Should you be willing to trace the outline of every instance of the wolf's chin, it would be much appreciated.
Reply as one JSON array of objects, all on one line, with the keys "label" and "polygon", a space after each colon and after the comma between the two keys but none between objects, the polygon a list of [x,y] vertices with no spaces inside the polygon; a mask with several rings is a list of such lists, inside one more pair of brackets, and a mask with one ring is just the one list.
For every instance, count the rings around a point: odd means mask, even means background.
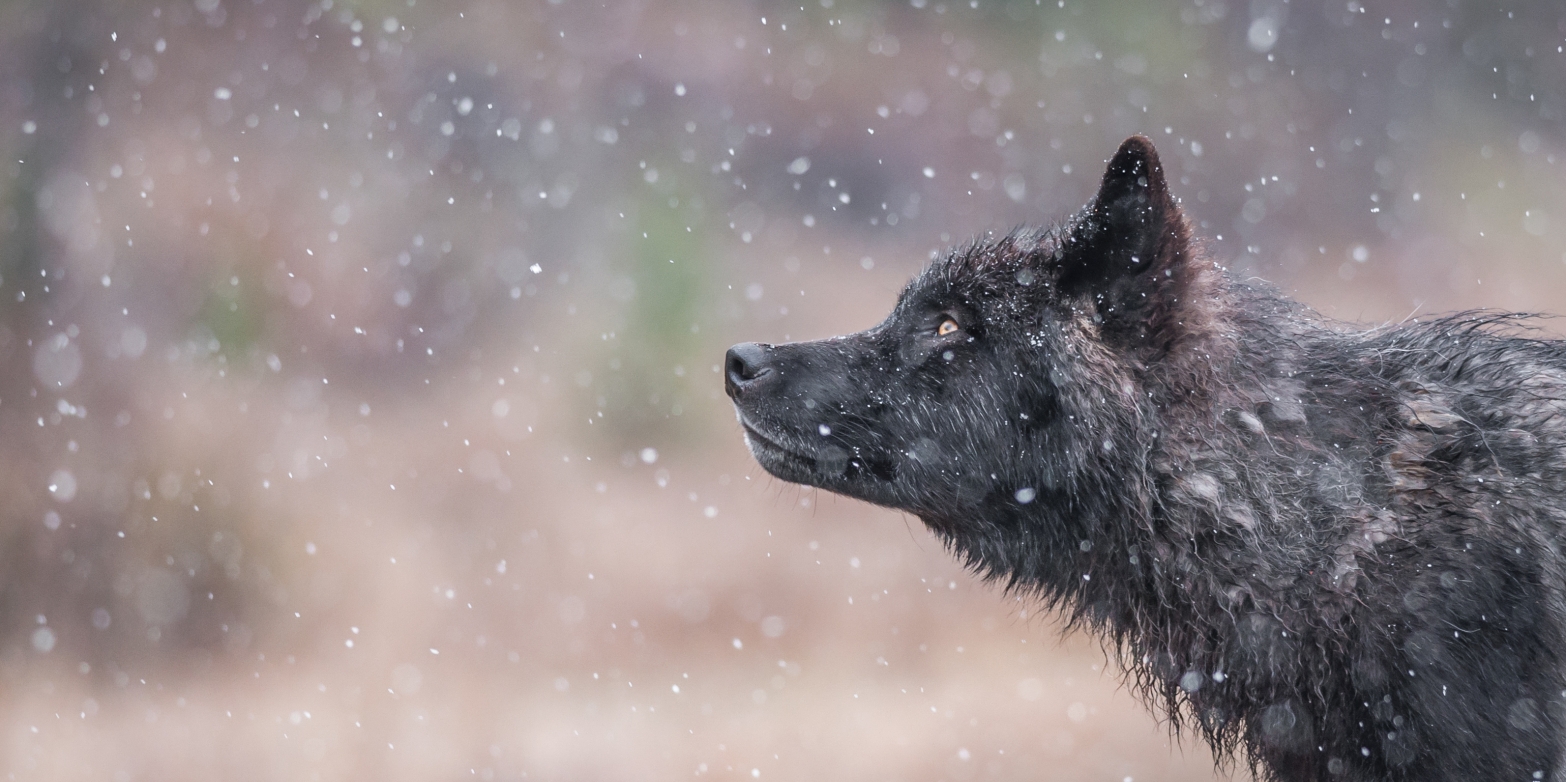
[{"label": "wolf's chin", "polygon": [[821,482],[816,467],[816,459],[789,449],[769,437],[747,422],[742,421],[745,441],[752,455],[767,472],[778,478],[795,483],[820,486]]},{"label": "wolf's chin", "polygon": [[783,437],[766,433],[742,417],[741,422],[747,446],[755,459],[772,476],[790,482],[809,486],[882,505],[891,504],[891,486],[866,469],[858,459],[849,459],[847,452],[833,446],[826,446],[813,453],[782,444]]}]

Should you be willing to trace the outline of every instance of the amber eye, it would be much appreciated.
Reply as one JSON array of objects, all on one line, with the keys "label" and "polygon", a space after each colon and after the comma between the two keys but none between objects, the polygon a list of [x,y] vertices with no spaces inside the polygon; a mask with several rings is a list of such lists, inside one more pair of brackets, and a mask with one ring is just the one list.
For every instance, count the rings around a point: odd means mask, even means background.
[{"label": "amber eye", "polygon": [[958,331],[959,326],[953,318],[945,317],[939,324],[937,328],[937,336],[945,336]]}]

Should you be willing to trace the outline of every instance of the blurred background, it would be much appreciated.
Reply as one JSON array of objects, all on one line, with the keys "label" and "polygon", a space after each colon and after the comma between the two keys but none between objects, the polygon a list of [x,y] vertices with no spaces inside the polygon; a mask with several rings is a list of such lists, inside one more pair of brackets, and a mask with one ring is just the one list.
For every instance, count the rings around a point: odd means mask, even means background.
[{"label": "blurred background", "polygon": [[1471,306],[1566,312],[1566,8],[1555,2],[1272,0],[942,0],[761,2],[424,0],[0,0],[0,764],[9,779],[109,780],[1248,779],[1169,731],[1125,692],[1093,639],[1060,635],[1054,618],[963,573],[915,519],[770,480],[746,454],[717,370],[729,343],[826,337],[878,323],[906,278],[949,243],[1067,215],[1093,194],[1104,161],[1127,134],[1148,133],[1214,257],[1340,318],[1375,323]]}]

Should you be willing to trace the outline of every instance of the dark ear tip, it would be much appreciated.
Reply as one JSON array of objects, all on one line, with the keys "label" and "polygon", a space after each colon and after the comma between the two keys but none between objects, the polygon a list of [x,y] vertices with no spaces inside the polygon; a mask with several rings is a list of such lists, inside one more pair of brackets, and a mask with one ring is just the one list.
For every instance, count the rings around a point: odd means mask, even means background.
[{"label": "dark ear tip", "polygon": [[1152,141],[1144,135],[1138,134],[1128,138],[1122,143],[1109,164],[1108,173],[1122,175],[1136,174],[1141,175],[1148,173],[1161,174],[1161,165]]},{"label": "dark ear tip", "polygon": [[1142,134],[1136,134],[1129,137],[1121,144],[1117,153],[1117,157],[1122,155],[1133,154],[1156,157],[1156,152],[1151,139]]}]

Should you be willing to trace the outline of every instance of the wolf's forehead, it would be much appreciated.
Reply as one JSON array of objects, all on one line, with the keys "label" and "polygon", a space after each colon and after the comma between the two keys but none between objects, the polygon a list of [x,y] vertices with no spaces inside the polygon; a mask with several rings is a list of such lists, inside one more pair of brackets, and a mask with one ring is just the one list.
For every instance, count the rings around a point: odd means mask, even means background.
[{"label": "wolf's forehead", "polygon": [[951,250],[932,264],[931,269],[956,282],[985,280],[992,277],[1012,275],[1021,268],[1035,268],[1053,261],[1063,248],[1064,234],[1059,226],[1041,228],[1020,228],[1002,236],[981,237],[966,245]]},{"label": "wolf's forehead", "polygon": [[1063,231],[1056,227],[1020,229],[999,237],[982,237],[965,245],[954,248],[939,256],[905,287],[901,300],[911,304],[935,298],[976,297],[988,300],[1017,288],[1042,283],[1048,279],[1063,248]]}]

